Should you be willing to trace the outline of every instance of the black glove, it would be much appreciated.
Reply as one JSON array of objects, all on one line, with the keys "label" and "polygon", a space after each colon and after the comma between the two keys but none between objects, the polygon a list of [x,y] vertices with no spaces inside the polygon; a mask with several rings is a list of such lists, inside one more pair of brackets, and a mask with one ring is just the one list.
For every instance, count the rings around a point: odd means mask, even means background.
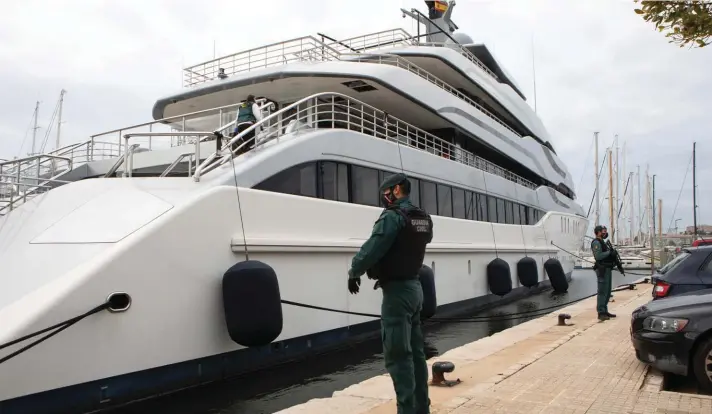
[{"label": "black glove", "polygon": [[351,294],[356,294],[359,292],[359,288],[361,281],[360,277],[356,278],[349,278],[348,281],[348,289]]}]

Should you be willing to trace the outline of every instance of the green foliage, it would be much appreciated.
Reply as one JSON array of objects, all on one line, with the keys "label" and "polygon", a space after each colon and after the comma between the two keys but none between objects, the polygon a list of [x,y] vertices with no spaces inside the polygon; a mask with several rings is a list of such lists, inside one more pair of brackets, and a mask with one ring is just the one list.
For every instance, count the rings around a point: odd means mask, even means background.
[{"label": "green foliage", "polygon": [[641,8],[635,9],[635,13],[641,15],[645,21],[652,22],[660,32],[667,31],[666,37],[670,38],[670,43],[675,43],[683,47],[688,44],[692,47],[704,47],[710,44],[710,38],[712,38],[712,1],[696,1],[682,0],[676,1],[634,0],[634,2],[641,4]]}]

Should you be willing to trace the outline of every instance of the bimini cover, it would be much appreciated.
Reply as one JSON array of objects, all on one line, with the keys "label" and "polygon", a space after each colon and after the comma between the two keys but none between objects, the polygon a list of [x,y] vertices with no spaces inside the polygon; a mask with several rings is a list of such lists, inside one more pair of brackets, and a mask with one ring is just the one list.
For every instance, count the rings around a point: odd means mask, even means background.
[{"label": "bimini cover", "polygon": [[84,243],[116,243],[171,209],[172,205],[144,191],[123,188],[112,190],[101,194],[85,203],[51,226],[30,242],[32,244]]}]

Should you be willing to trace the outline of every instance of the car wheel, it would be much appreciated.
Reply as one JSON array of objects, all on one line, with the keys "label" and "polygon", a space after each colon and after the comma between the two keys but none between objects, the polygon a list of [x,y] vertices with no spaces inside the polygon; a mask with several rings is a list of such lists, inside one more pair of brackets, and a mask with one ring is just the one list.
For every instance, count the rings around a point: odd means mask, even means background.
[{"label": "car wheel", "polygon": [[699,385],[707,392],[712,392],[712,338],[706,338],[697,346],[692,361],[692,369]]}]

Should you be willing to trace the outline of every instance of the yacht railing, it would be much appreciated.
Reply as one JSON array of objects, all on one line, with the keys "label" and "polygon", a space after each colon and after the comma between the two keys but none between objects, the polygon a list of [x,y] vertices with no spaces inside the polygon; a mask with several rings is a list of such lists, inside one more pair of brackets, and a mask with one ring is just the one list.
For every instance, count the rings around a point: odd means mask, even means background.
[{"label": "yacht railing", "polygon": [[430,42],[421,42],[402,28],[396,28],[340,40],[334,40],[320,33],[321,40],[311,36],[307,36],[263,46],[214,59],[183,69],[184,86],[188,87],[256,69],[283,65],[294,62],[313,61],[330,61],[340,59],[341,54],[358,53],[400,46],[418,46],[447,47],[455,50],[496,80],[499,78],[471,52],[460,44],[454,43]]},{"label": "yacht railing", "polygon": [[[455,145],[372,106],[343,94],[330,92],[323,92],[304,98],[272,114],[233,137],[217,152],[212,153],[197,167],[193,176],[195,181],[199,181],[202,175],[226,163],[242,150],[258,147],[274,139],[306,129],[347,129],[395,142],[401,145],[421,150],[488,172],[532,189],[537,187],[534,183],[495,164],[471,153]],[[243,142],[243,137],[252,131],[256,131],[254,137]]]},{"label": "yacht railing", "polygon": [[0,174],[0,216],[4,216],[28,200],[55,187],[68,183],[68,181],[60,180],[54,178],[50,179],[43,179],[38,183],[34,183],[17,180],[15,175]]},{"label": "yacht railing", "polygon": [[485,115],[518,137],[522,137],[522,135],[509,126],[498,117],[470,98],[450,85],[439,79],[439,78],[404,58],[397,55],[387,54],[342,54],[342,59],[352,61],[390,65],[405,69],[417,75],[451,94],[473,106]]},{"label": "yacht railing", "polygon": [[414,44],[413,37],[407,32],[401,28],[397,28],[378,32],[335,41],[330,43],[326,43],[326,45],[340,53],[357,53],[375,50],[387,47],[395,47],[401,45],[410,46]]},{"label": "yacht railing", "polygon": [[[108,131],[90,136],[90,141],[110,142],[118,148],[118,156],[123,155],[125,148],[123,139],[126,134],[147,133],[160,132],[165,137],[165,132],[175,132],[170,140],[161,140],[170,147],[186,145],[195,143],[189,138],[198,133],[185,135],[185,132],[208,130],[213,131],[223,129],[233,125],[238,107],[245,102],[241,102],[164,118]],[[274,103],[259,97],[256,101],[263,114],[269,113],[275,109]],[[142,142],[134,143],[144,150],[154,150],[154,144],[152,139],[153,135],[140,135],[148,139]],[[211,136],[202,136],[201,140],[211,139]]]},{"label": "yacht railing", "polygon": [[305,36],[244,51],[214,59],[183,69],[184,86],[188,87],[220,78],[256,69],[282,65],[293,62],[335,60],[338,56],[338,52],[312,36]]},{"label": "yacht railing", "polygon": [[456,51],[476,65],[486,73],[493,78],[498,81],[500,80],[495,73],[491,70],[480,60],[470,51],[461,45],[456,43],[430,42],[418,42],[417,45],[419,46],[442,47],[446,47],[452,49]]}]

